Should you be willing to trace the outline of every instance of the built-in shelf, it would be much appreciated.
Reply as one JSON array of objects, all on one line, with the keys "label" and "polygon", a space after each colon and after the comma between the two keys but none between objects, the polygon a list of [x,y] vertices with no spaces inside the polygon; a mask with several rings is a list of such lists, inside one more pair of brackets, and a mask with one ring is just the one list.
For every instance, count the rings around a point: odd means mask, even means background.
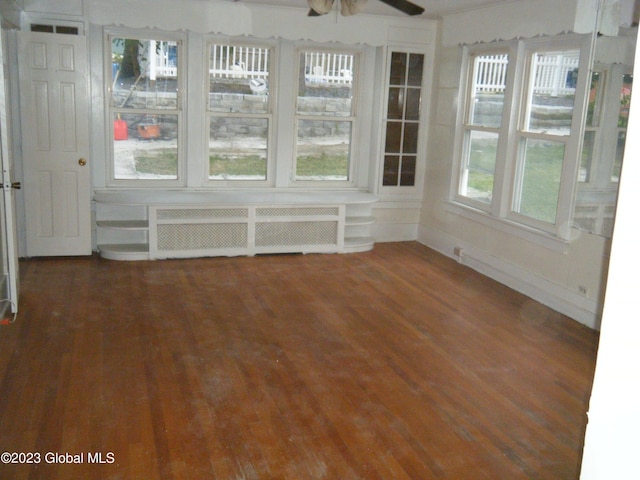
[{"label": "built-in shelf", "polygon": [[97,244],[98,250],[103,257],[115,260],[136,260],[214,256],[252,255],[267,253],[354,253],[372,249],[375,245],[369,228],[376,221],[372,215],[373,204],[378,200],[374,195],[360,192],[212,192],[174,191],[168,192],[103,190],[96,192]]},{"label": "built-in shelf", "polygon": [[100,255],[104,258],[114,260],[127,260],[131,261],[138,260],[150,260],[149,248],[149,244],[103,244],[98,247]]},{"label": "built-in shelf", "polygon": [[146,220],[104,220],[96,222],[98,227],[115,229],[136,230],[145,230],[149,228],[148,221]]},{"label": "built-in shelf", "polygon": [[370,225],[375,223],[375,218],[372,216],[358,216],[356,217],[347,217],[345,220],[347,226],[354,225],[352,226],[359,225]]},{"label": "built-in shelf", "polygon": [[373,237],[351,237],[345,239],[344,250],[345,248],[345,253],[350,253],[361,252],[371,250],[374,246],[375,241],[374,241]]}]

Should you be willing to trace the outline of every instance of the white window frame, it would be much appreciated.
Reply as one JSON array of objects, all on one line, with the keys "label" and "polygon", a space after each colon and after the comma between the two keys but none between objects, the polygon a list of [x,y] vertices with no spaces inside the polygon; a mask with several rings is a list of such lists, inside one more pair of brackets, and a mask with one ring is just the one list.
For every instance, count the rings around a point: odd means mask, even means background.
[{"label": "white window frame", "polygon": [[[144,29],[114,28],[104,29],[104,55],[105,119],[108,154],[107,171],[107,186],[112,187],[124,186],[147,187],[171,187],[186,186],[187,168],[185,150],[185,100],[186,58],[186,35],[176,32],[168,32]],[[112,105],[112,64],[111,51],[113,38],[120,38],[177,42],[177,56],[179,60],[177,70],[177,109],[124,109]],[[178,123],[177,132],[177,179],[115,179],[114,130],[113,118],[118,112],[125,113],[137,113],[155,115],[176,115]]]},{"label": "white window frame", "polygon": [[[295,49],[296,59],[293,83],[294,107],[294,125],[292,143],[293,156],[292,160],[290,184],[294,186],[314,188],[318,187],[347,188],[355,186],[359,158],[358,151],[360,118],[358,114],[359,106],[360,87],[362,80],[362,63],[363,49],[354,47],[336,48],[330,48],[322,44],[298,44]],[[300,59],[305,51],[309,51],[333,54],[344,54],[353,55],[351,115],[347,116],[307,115],[299,114],[297,108],[299,85]],[[351,133],[349,147],[349,162],[346,180],[321,180],[297,179],[297,140],[298,124],[300,120],[333,120],[351,123]]]},{"label": "white window frame", "polygon": [[[517,45],[504,43],[495,45],[479,45],[472,48],[466,46],[463,65],[462,86],[460,104],[463,106],[458,113],[455,154],[458,159],[458,173],[454,176],[455,183],[452,189],[455,201],[497,217],[504,216],[504,202],[500,201],[503,195],[505,179],[506,154],[512,126],[509,120],[513,113],[514,95],[514,81],[516,74]],[[491,128],[470,124],[471,106],[467,99],[472,99],[474,61],[477,56],[498,55],[508,54],[509,60],[505,89],[501,124],[499,128]],[[492,195],[493,201],[486,203],[461,194],[466,177],[466,160],[465,155],[468,145],[468,139],[472,131],[485,131],[498,134],[498,141]]]},{"label": "white window frame", "polygon": [[[277,79],[278,63],[278,51],[275,42],[261,40],[255,36],[246,38],[210,36],[206,38],[204,49],[204,104],[205,115],[204,128],[204,150],[205,154],[203,178],[204,184],[209,187],[216,188],[271,187],[275,182],[275,153],[276,148],[275,139],[275,117],[280,114],[276,110],[276,99],[279,86]],[[240,47],[259,47],[269,50],[269,79],[268,86],[269,90],[267,112],[258,114],[244,113],[219,113],[211,111],[209,100],[209,69],[208,71],[210,49],[213,44],[223,44]],[[223,118],[263,118],[267,120],[268,124],[266,178],[258,180],[246,180],[236,179],[222,180],[209,178],[209,138],[210,124],[212,116]]]},{"label": "white window frame", "polygon": [[[492,226],[520,236],[550,245],[557,241],[564,245],[570,239],[574,200],[586,110],[588,85],[590,81],[590,47],[589,36],[567,35],[559,37],[502,42],[464,47],[458,111],[454,153],[454,163],[448,209]],[[572,120],[571,134],[562,139],[566,146],[560,183],[560,191],[555,224],[550,224],[519,213],[513,208],[519,170],[522,160],[520,142],[523,137],[548,138],[542,134],[533,134],[523,131],[527,103],[529,67],[528,56],[536,51],[558,51],[580,49],[579,69]],[[489,55],[509,52],[509,64],[502,123],[498,131],[499,136],[492,201],[488,204],[459,194],[464,174],[464,144],[468,128],[470,90],[472,86],[473,58],[477,55]]]},{"label": "white window frame", "polygon": [[[616,101],[619,97],[623,82],[623,75],[632,74],[632,67],[620,63],[612,64],[596,63],[593,68],[593,72],[599,72],[603,77],[603,83],[600,91],[598,124],[587,129],[595,132],[594,157],[599,157],[605,152],[609,154],[616,151],[618,133],[627,129],[617,126],[619,113],[619,108],[613,108],[614,105],[620,106]],[[612,180],[613,164],[609,165],[603,162],[598,162],[597,166],[590,165],[589,180],[581,184],[583,189],[597,191],[618,189],[618,183]]]}]

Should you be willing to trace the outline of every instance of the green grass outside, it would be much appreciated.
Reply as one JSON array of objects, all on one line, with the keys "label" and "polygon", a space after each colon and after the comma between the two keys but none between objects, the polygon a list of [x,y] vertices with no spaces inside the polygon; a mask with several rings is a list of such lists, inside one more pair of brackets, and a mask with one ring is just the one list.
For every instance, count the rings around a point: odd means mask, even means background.
[{"label": "green grass outside", "polygon": [[[545,144],[540,146],[530,146],[522,189],[522,198],[519,213],[550,223],[555,223],[564,145]],[[344,155],[319,152],[319,154],[300,155],[297,160],[296,176],[300,177],[323,176],[346,176],[348,172],[348,158]],[[266,176],[266,166],[264,158],[257,155],[249,155],[238,157],[230,157],[211,155],[210,160],[210,176],[224,174],[232,176]],[[475,148],[469,176],[469,188],[482,192],[493,192],[493,172],[495,160],[495,146],[489,145],[484,148]],[[175,150],[158,149],[135,152],[137,172],[164,175],[177,175],[177,160]]]},{"label": "green grass outside", "polygon": [[558,144],[533,147],[529,147],[523,181],[521,197],[520,213],[550,223],[555,223],[564,153],[564,144]]},{"label": "green grass outside", "polygon": [[257,155],[247,155],[230,157],[213,155],[209,157],[209,175],[213,176],[258,176],[266,179],[266,159]]},{"label": "green grass outside", "polygon": [[[231,176],[266,176],[266,162],[264,158],[258,155],[228,156],[211,155],[209,159],[210,176],[226,175]],[[300,155],[297,160],[297,176],[303,177],[308,176],[346,176],[348,172],[348,159],[346,155],[330,154],[323,151],[316,154]],[[175,150],[158,149],[156,150],[147,150],[135,152],[136,170],[140,173],[163,175],[177,175],[177,158]]]},{"label": "green grass outside", "polygon": [[[564,145],[550,143],[540,144],[532,143],[529,147],[521,191],[520,213],[545,222],[551,223],[555,222],[564,152]],[[493,174],[496,155],[495,143],[475,141],[468,179],[468,188],[489,195],[493,189],[494,174]]]},{"label": "green grass outside", "polygon": [[177,175],[177,154],[175,149],[155,149],[153,150],[140,150],[134,152],[136,171],[142,173],[161,175]]},{"label": "green grass outside", "polygon": [[348,156],[339,154],[332,154],[322,151],[318,154],[302,155],[298,156],[296,164],[296,175],[299,177],[321,176],[332,177],[341,176],[346,177],[348,174]]}]

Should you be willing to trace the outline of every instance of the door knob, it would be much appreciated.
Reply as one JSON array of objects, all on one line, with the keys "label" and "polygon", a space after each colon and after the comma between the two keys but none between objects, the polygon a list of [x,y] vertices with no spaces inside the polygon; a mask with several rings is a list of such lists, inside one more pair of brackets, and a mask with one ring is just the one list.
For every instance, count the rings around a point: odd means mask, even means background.
[{"label": "door knob", "polygon": [[81,158],[78,160],[78,164],[81,166],[85,166],[87,162],[85,158]]}]

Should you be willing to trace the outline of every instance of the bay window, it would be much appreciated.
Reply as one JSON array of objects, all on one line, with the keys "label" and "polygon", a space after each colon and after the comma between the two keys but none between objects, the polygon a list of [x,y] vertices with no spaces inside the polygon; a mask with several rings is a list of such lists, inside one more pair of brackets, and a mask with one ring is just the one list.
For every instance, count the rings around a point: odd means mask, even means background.
[{"label": "bay window", "polygon": [[[293,186],[349,188],[366,186],[368,165],[355,166],[365,140],[357,138],[360,131],[369,132],[373,119],[357,116],[357,95],[370,90],[374,81],[359,74],[361,62],[376,62],[372,47],[336,48],[305,42],[299,45],[291,41],[162,32],[108,27],[105,31],[105,117],[110,161],[105,182],[107,187],[244,188],[285,188]],[[416,150],[409,140],[403,149]],[[375,64],[365,63],[368,70],[375,71]],[[370,162],[370,156],[363,156],[362,162]],[[365,88],[358,88],[361,80],[365,81]],[[289,59],[298,58],[294,65]]]}]

